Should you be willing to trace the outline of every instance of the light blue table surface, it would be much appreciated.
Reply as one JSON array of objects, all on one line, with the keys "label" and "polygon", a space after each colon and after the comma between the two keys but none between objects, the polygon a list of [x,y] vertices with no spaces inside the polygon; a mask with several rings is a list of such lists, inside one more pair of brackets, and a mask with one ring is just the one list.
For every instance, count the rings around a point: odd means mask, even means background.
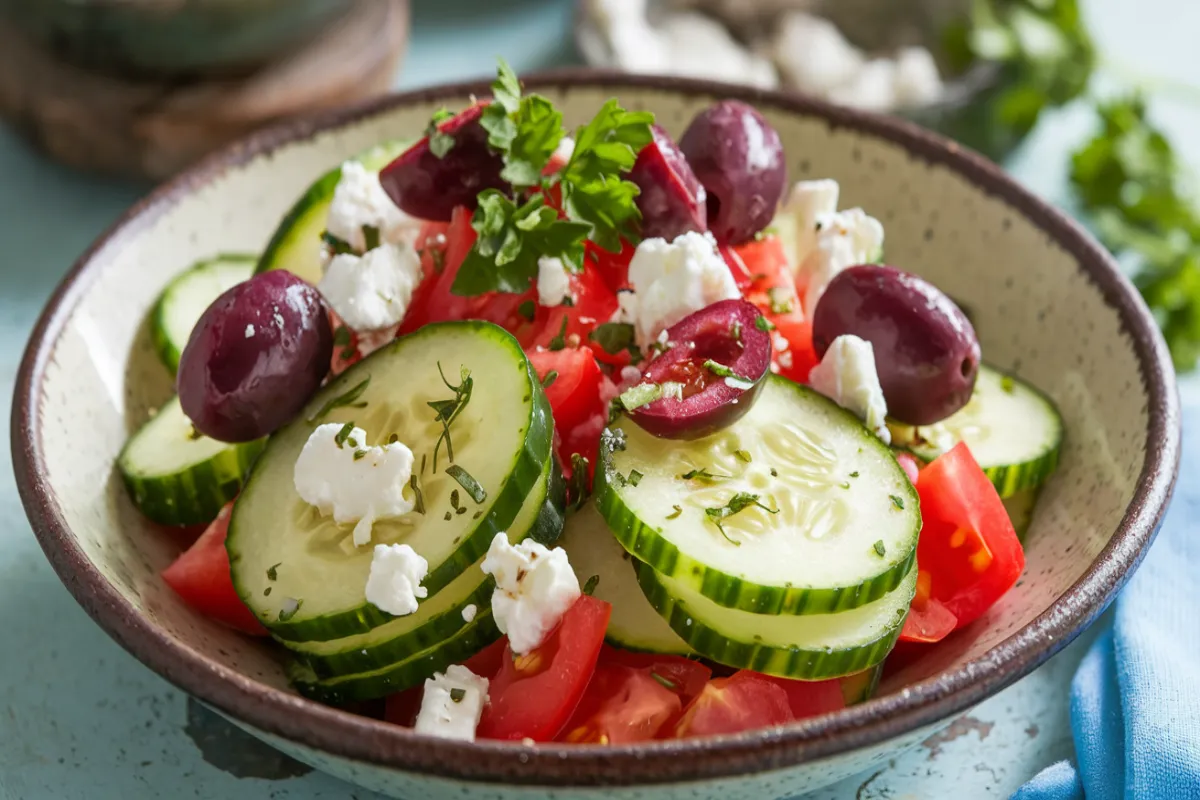
[{"label": "light blue table surface", "polygon": [[[272,756],[205,712],[110,641],[76,605],[45,562],[20,508],[8,459],[0,458],[0,795],[0,800],[55,800],[180,797],[295,800],[370,799],[371,794]],[[813,795],[809,800],[892,798],[1004,797],[1043,766],[1072,754],[1066,706],[1068,682],[1090,636],[1085,636],[1045,666],[971,712],[948,731],[874,775],[859,776]],[[28,332],[53,286],[88,243],[149,187],[83,176],[46,161],[0,126],[0,425],[7,432],[13,378]],[[413,43],[396,86],[403,88],[482,75],[492,70],[495,54],[504,54],[519,71],[571,63],[570,3],[560,0],[416,0]],[[1192,0],[1083,0],[1103,52],[1150,74],[1200,82],[1200,61],[1195,58],[1195,32],[1200,29],[1200,4]],[[1076,106],[1051,115],[1008,167],[1036,191],[1058,203],[1065,199],[1063,154],[1088,131],[1088,113]],[[1161,99],[1153,108],[1195,160],[1200,160],[1199,112]],[[1192,404],[1198,386],[1188,381],[1183,400]]]}]

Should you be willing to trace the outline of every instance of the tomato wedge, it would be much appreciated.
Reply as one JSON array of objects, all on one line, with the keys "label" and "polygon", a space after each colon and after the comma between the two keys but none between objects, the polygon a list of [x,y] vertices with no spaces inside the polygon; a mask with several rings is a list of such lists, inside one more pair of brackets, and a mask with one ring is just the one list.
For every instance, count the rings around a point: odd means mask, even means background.
[{"label": "tomato wedge", "polygon": [[569,470],[574,453],[588,458],[590,470],[594,470],[597,459],[600,436],[607,418],[607,402],[602,391],[605,378],[589,348],[566,348],[556,351],[532,350],[526,353],[539,378],[546,384],[551,374],[556,376],[544,388],[552,409],[556,433],[556,451],[564,470]]},{"label": "tomato wedge", "polygon": [[846,705],[841,679],[835,679],[820,681],[802,681],[750,673],[770,681],[784,690],[793,719],[800,719],[844,709]]},{"label": "tomato wedge", "polygon": [[499,670],[489,685],[489,703],[483,714],[477,733],[479,738],[546,741],[554,739],[570,719],[585,691],[594,671],[611,611],[611,605],[584,594],[568,609],[559,625],[543,644],[518,658],[507,645]]},{"label": "tomato wedge", "polygon": [[162,572],[162,578],[186,603],[201,613],[240,631],[254,635],[266,635],[267,631],[241,600],[232,583],[230,563],[225,544],[233,503],[227,504],[194,544]]},{"label": "tomato wedge", "polygon": [[548,349],[560,342],[562,347],[582,345],[592,348],[598,358],[609,363],[621,363],[629,361],[627,353],[609,354],[589,337],[599,324],[607,323],[618,309],[617,296],[604,282],[596,269],[586,267],[583,272],[570,275],[572,304],[547,307],[537,306],[528,334],[517,334],[525,347],[539,347]]},{"label": "tomato wedge", "polygon": [[950,630],[965,626],[980,617],[1014,585],[1024,568],[1024,552],[997,492],[964,443],[960,443],[921,470],[917,483],[923,522],[918,545],[918,588],[912,604],[917,616],[910,625],[907,620],[903,637],[917,641],[936,641],[948,633],[949,616],[955,621]]},{"label": "tomato wedge", "polygon": [[689,703],[669,734],[675,738],[733,733],[783,724],[791,720],[792,716],[788,693],[771,679],[757,673],[743,670],[730,677],[714,679],[707,683],[699,695]]},{"label": "tomato wedge", "polygon": [[606,644],[601,651],[600,664],[617,664],[649,673],[681,697],[683,703],[687,704],[700,693],[712,675],[712,671],[706,664],[681,656],[636,652],[612,647]]},{"label": "tomato wedge", "polygon": [[650,671],[611,663],[602,663],[597,666],[585,693],[570,721],[559,738],[563,741],[574,743],[625,744],[653,739],[664,725],[678,714],[682,707],[680,696],[653,677]]}]

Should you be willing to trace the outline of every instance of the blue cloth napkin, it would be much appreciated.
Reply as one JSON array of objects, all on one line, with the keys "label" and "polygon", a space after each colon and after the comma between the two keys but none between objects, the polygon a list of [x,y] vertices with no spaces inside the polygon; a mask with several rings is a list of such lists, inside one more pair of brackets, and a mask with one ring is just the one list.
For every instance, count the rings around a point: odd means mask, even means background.
[{"label": "blue cloth napkin", "polygon": [[1102,633],[1084,658],[1073,680],[1070,709],[1077,764],[1062,762],[1049,767],[1013,795],[1013,800],[1172,800],[1200,800],[1200,410],[1185,412],[1181,471],[1175,497],[1158,538],[1139,569],[1116,600],[1112,629]]}]

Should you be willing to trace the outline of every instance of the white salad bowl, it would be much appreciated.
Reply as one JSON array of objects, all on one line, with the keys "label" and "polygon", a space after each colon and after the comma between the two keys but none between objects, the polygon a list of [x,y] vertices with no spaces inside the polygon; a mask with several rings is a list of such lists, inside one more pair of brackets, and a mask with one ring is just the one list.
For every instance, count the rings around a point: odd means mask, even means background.
[{"label": "white salad bowl", "polygon": [[790,96],[704,82],[572,72],[543,75],[526,81],[562,109],[569,125],[580,124],[612,95],[629,108],[652,110],[667,130],[678,135],[693,114],[717,98],[736,97],[756,105],[781,134],[792,179],[832,177],[840,183],[846,205],[861,205],[887,227],[887,261],[924,276],[961,302],[975,322],[986,362],[1020,375],[1054,399],[1066,424],[1060,469],[1043,490],[1026,541],[1027,570],[1015,588],[981,620],[888,675],[875,699],[832,714],[737,735],[611,747],[438,740],[304,699],[290,688],[278,654],[268,643],[243,637],[191,612],[163,583],[158,574],[178,553],[178,543],[137,514],[112,464],[124,441],[172,391],[144,321],[163,285],[188,265],[215,252],[260,250],[284,212],[315,176],[382,139],[417,136],[437,107],[463,107],[485,84],[455,85],[400,95],[346,112],[269,129],[221,152],[170,182],[132,209],[79,260],[53,296],[35,329],[20,371],[14,404],[13,452],[23,503],[47,556],[70,591],[104,629],[145,664],[231,720],[299,760],[385,794],[415,798],[717,797],[762,799],[795,795],[881,763],[1043,663],[1096,619],[1138,563],[1156,533],[1176,478],[1180,418],[1171,362],[1149,312],[1106,252],[1067,217],[1027,193],[990,162],[908,124]]}]

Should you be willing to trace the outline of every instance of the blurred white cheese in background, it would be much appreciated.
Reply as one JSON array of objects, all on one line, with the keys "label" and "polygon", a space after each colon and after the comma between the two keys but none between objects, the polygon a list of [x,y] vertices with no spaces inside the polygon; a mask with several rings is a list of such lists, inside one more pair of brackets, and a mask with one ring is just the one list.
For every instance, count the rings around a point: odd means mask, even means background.
[{"label": "blurred white cheese in background", "polygon": [[[785,87],[813,94],[847,106],[883,112],[929,104],[942,96],[945,87],[932,54],[925,47],[906,47],[894,52],[865,52],[853,44],[832,21],[804,10],[762,7],[752,0],[730,0],[723,4],[709,3],[707,10],[719,12],[720,17],[678,8],[695,3],[636,0],[584,0],[579,42],[585,57],[591,64],[610,66],[634,73],[678,75],[742,83],[764,88]],[[744,43],[734,36],[730,27],[757,18],[759,33]],[[760,24],[765,16],[770,24]]]}]

